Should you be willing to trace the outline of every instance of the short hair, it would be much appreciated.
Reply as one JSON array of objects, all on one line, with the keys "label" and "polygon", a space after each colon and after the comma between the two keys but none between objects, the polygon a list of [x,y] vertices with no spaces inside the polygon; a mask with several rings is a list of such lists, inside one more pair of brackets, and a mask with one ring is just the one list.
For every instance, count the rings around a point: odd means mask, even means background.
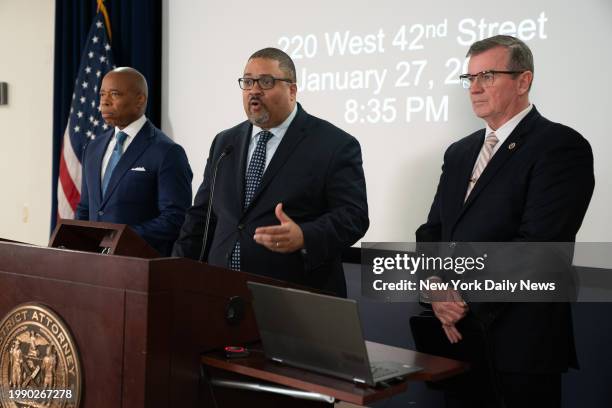
[{"label": "short hair", "polygon": [[139,71],[134,68],[130,67],[117,67],[108,73],[125,75],[130,77],[131,83],[137,92],[142,94],[148,98],[148,85],[145,77]]},{"label": "short hair", "polygon": [[288,77],[294,84],[297,80],[295,65],[290,56],[283,51],[279,49],[271,47],[268,47],[255,52],[249,58],[249,60],[257,58],[271,59],[279,62],[279,67]]},{"label": "short hair", "polygon": [[509,50],[509,60],[507,69],[513,71],[529,71],[534,72],[534,65],[532,52],[528,46],[521,40],[515,37],[506,35],[498,35],[475,42],[471,45],[466,55],[466,57],[477,55],[494,48],[499,47],[505,48]]}]

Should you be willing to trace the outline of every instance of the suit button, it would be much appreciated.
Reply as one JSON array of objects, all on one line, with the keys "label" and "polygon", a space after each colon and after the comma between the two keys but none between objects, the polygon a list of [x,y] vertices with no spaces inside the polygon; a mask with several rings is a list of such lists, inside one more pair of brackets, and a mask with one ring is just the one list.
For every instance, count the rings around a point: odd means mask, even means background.
[{"label": "suit button", "polygon": [[456,247],[456,243],[455,242],[451,242],[450,244],[449,242],[449,248],[452,248]]},{"label": "suit button", "polygon": [[98,211],[98,215],[101,216],[105,215],[104,214],[104,211]]},{"label": "suit button", "polygon": [[242,230],[246,227],[245,226],[244,224],[240,224],[237,226],[238,230]]}]

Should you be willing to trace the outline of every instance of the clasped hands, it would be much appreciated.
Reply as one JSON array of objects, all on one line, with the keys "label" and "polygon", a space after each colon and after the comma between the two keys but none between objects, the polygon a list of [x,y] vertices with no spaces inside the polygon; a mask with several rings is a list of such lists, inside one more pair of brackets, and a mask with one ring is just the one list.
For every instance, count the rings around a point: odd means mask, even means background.
[{"label": "clasped hands", "polygon": [[304,238],[302,230],[283,210],[283,204],[279,203],[275,208],[275,214],[281,225],[258,227],[255,231],[254,239],[258,244],[262,245],[271,251],[281,253],[290,253],[304,248]]},{"label": "clasped hands", "polygon": [[432,301],[431,304],[433,311],[442,324],[443,329],[450,343],[454,344],[462,340],[462,336],[456,327],[456,323],[466,315],[468,310],[468,306],[457,291],[451,289],[443,291],[436,291],[435,298],[440,299],[447,299],[443,301]]}]

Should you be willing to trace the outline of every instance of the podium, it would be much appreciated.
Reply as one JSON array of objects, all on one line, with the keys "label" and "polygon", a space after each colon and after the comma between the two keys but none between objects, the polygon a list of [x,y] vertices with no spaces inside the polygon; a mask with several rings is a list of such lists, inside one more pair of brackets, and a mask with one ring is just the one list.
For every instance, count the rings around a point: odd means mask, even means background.
[{"label": "podium", "polygon": [[149,245],[130,228],[124,224],[119,224],[60,219],[50,239],[49,247],[64,249],[68,249],[116,255],[122,255],[150,259],[159,257],[159,253]]},{"label": "podium", "polygon": [[[143,256],[152,255],[143,240],[126,227],[112,224],[69,222],[58,226],[51,240],[51,246],[69,247],[76,244],[95,252],[47,247],[0,241],[0,319],[17,305],[33,302],[47,306],[65,322],[75,341],[82,367],[82,392],[80,408],[125,407],[188,407],[211,406],[209,386],[202,383],[202,356],[213,354],[228,344],[244,345],[256,342],[259,338],[246,281],[254,281],[285,286],[295,286],[261,276],[215,267],[186,259],[170,258],[143,258],[113,255],[99,251],[119,253],[134,247]],[[249,406],[250,397],[244,395],[244,406]]]}]

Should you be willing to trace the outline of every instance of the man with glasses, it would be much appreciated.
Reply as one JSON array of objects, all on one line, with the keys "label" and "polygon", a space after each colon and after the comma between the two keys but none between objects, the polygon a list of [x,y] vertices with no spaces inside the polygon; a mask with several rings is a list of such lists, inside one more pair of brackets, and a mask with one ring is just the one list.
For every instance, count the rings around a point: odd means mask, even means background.
[{"label": "man with glasses", "polygon": [[[247,120],[218,134],[212,144],[203,180],[174,247],[173,255],[204,260],[211,264],[272,277],[327,291],[340,296],[347,296],[340,254],[364,235],[369,225],[365,183],[360,146],[356,139],[328,122],[307,114],[296,100],[297,92],[295,65],[287,54],[275,48],[265,48],[253,54],[248,60],[242,77],[238,79]],[[206,226],[207,213],[210,209],[211,223]]]},{"label": "man with glasses", "polygon": [[[511,36],[499,35],[473,43],[469,50],[468,73],[460,77],[461,84],[468,91],[474,113],[485,122],[485,127],[452,144],[446,151],[440,181],[426,222],[415,233],[418,242],[508,242],[512,241],[555,242],[574,242],[586,211],[594,188],[593,157],[589,143],[575,130],[543,118],[529,100],[534,70],[532,53],[525,43]],[[449,291],[443,297],[448,301],[431,301],[431,307],[441,326],[440,334],[445,337],[449,349],[458,354],[464,353],[471,361],[485,362],[484,366],[475,363],[471,373],[460,386],[447,391],[447,405],[455,407],[559,407],[561,403],[561,373],[577,363],[573,335],[570,305],[565,303],[465,303],[460,293]],[[469,328],[480,327],[479,339],[484,347],[474,347],[475,337],[467,336]],[[432,276],[428,278],[445,280],[445,276]]]}]

